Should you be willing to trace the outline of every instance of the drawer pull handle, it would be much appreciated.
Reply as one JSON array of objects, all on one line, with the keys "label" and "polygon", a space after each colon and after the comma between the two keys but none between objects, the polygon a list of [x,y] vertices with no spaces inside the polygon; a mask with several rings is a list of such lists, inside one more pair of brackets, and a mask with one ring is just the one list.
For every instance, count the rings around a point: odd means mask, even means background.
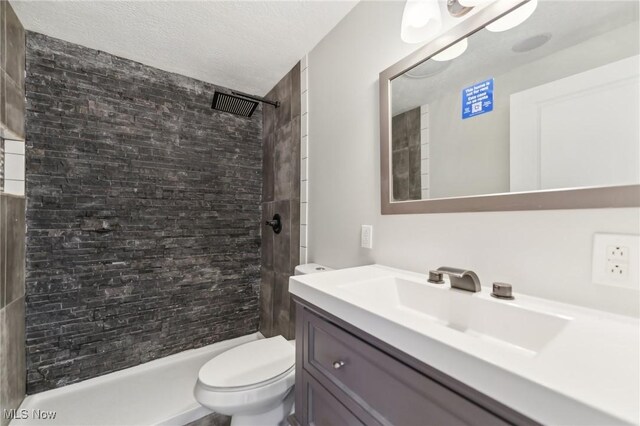
[{"label": "drawer pull handle", "polygon": [[335,369],[339,369],[346,364],[342,361],[335,361],[333,364],[333,368]]}]

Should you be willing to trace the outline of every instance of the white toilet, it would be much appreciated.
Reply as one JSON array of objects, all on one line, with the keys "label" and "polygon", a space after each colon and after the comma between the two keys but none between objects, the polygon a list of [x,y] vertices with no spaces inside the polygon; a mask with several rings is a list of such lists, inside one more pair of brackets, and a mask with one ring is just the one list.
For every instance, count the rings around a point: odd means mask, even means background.
[{"label": "white toilet", "polygon": [[[216,356],[205,364],[200,370],[194,392],[195,398],[199,403],[215,412],[231,416],[231,426],[273,426],[286,424],[286,417],[293,411],[294,397],[293,387],[295,380],[295,341],[288,341],[282,336],[276,336],[239,345]],[[295,267],[295,274],[300,275],[325,271],[331,269],[317,264],[306,264]]]}]

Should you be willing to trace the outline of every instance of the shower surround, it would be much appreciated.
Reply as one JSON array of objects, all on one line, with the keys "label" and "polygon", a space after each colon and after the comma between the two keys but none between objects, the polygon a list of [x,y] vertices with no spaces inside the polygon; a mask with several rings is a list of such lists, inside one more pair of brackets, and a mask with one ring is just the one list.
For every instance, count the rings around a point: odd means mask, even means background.
[{"label": "shower surround", "polygon": [[27,144],[27,295],[26,318],[28,393],[35,393],[140,364],[153,359],[257,331],[260,276],[260,238],[262,171],[262,114],[259,109],[250,119],[210,110],[213,85],[35,33],[27,33],[26,122]]}]

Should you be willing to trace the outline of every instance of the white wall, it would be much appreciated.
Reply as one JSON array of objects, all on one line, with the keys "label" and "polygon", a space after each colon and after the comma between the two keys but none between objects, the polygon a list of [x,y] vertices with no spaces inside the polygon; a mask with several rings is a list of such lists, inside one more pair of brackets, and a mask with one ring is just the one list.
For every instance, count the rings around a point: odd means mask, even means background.
[{"label": "white wall", "polygon": [[[361,2],[309,53],[309,233],[308,250],[309,260],[333,267],[350,267],[374,262],[421,272],[443,265],[470,268],[476,271],[486,286],[495,281],[511,282],[517,292],[638,316],[640,311],[638,291],[598,286],[591,283],[591,241],[595,232],[640,233],[640,209],[612,209],[418,215],[400,215],[382,216],[380,212],[378,73],[408,54],[418,46],[403,43],[399,37],[403,2]],[[360,224],[374,224],[374,250],[359,249]]]}]

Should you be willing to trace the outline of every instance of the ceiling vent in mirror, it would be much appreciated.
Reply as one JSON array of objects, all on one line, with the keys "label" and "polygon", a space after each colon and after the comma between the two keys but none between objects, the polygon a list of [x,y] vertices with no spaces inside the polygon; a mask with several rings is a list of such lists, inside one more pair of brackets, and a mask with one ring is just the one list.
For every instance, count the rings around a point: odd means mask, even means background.
[{"label": "ceiling vent in mirror", "polygon": [[531,51],[536,49],[542,46],[548,42],[553,36],[549,33],[545,33],[530,37],[521,41],[517,43],[512,47],[512,51],[518,53],[522,53]]}]

